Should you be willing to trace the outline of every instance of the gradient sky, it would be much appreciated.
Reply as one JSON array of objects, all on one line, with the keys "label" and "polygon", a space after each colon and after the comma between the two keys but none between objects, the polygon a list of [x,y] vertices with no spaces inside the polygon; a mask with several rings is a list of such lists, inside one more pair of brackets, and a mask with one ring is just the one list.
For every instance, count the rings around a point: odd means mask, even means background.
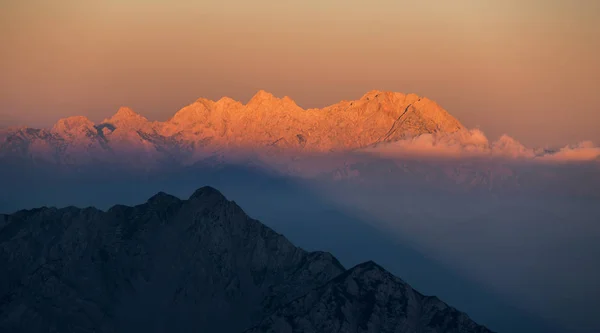
[{"label": "gradient sky", "polygon": [[416,1],[388,0],[205,0],[201,1],[167,0],[46,0],[0,0],[0,125],[49,126],[59,118],[72,115],[85,115],[96,121],[108,117],[123,104],[152,119],[166,120],[180,108],[200,97],[216,99],[226,95],[245,102],[260,88],[279,96],[290,95],[301,107],[320,107],[346,99],[356,99],[372,89],[412,92],[435,100],[469,127],[480,127],[492,140],[504,132],[529,145],[561,145],[588,139],[600,144],[600,60],[600,1],[590,0],[454,0],[422,0]]}]

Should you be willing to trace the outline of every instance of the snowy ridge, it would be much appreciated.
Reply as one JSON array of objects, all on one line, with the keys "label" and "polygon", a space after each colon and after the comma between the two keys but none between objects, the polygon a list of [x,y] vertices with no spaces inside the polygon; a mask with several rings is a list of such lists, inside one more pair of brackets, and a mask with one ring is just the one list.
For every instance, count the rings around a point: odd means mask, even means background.
[{"label": "snowy ridge", "polygon": [[[233,164],[258,166],[267,171],[295,177],[371,182],[376,178],[393,175],[391,181],[418,180],[427,184],[437,183],[452,190],[471,190],[508,193],[527,191],[547,191],[548,183],[554,192],[561,192],[566,186],[571,191],[598,194],[597,187],[600,181],[600,148],[588,141],[554,150],[528,148],[506,134],[492,142],[479,130],[466,128],[434,101],[416,95],[373,90],[355,101],[343,101],[321,109],[303,109],[288,97],[279,98],[261,90],[245,104],[226,97],[214,101],[202,98],[176,112],[169,120],[162,122],[151,121],[127,107],[120,108],[116,114],[97,124],[84,117],[78,116],[60,120],[50,129],[15,128],[0,130],[0,166],[5,184],[14,183],[18,186],[33,177],[27,174],[15,175],[15,169],[22,169],[34,174],[57,170],[64,174],[89,170],[112,170],[129,171],[139,174],[159,174],[165,171],[208,163],[216,167]],[[562,165],[574,166],[592,174],[590,181],[571,189],[573,175],[581,172],[553,167]],[[531,172],[529,165],[541,166],[546,172]],[[366,177],[374,169],[380,169],[379,175]]]},{"label": "snowy ridge", "polygon": [[[301,109],[290,97],[278,98],[267,92],[260,90],[246,105],[225,97],[215,102],[202,98],[178,111],[172,118],[165,122],[152,122],[127,107],[120,108],[117,113],[99,124],[95,124],[85,117],[79,116],[62,119],[50,130],[22,128],[7,131],[0,143],[0,157],[31,157],[62,164],[81,163],[111,159],[122,164],[122,157],[136,151],[145,162],[175,158],[179,162],[189,164],[198,160],[197,156],[217,151],[265,149],[274,151],[321,152],[350,150],[381,142],[388,142],[426,133],[446,132],[450,133],[464,129],[461,124],[433,101],[410,94],[373,91],[354,101],[344,101],[322,109]],[[87,157],[78,159],[72,154],[78,154]]]}]

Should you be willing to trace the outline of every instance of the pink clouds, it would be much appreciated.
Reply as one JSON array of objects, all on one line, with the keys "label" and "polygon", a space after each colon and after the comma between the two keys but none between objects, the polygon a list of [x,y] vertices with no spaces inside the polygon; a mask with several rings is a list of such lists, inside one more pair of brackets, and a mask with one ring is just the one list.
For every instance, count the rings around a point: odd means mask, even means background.
[{"label": "pink clouds", "polygon": [[517,141],[505,135],[497,141],[491,143],[482,131],[474,129],[450,133],[443,133],[425,134],[412,138],[390,143],[380,144],[370,148],[365,149],[366,152],[390,156],[413,155],[435,157],[447,157],[451,158],[462,157],[494,157],[499,156],[504,157],[508,156],[513,157],[528,157],[533,156],[533,152],[526,148]]},{"label": "pink clouds", "polygon": [[562,148],[558,151],[550,154],[545,154],[537,158],[545,161],[564,162],[576,162],[591,161],[600,159],[600,147],[596,146],[590,141],[584,141],[574,145],[569,145]]},{"label": "pink clouds", "polygon": [[441,133],[425,134],[415,137],[395,142],[380,144],[361,150],[363,152],[380,155],[386,157],[394,157],[413,156],[447,158],[480,157],[551,162],[579,162],[595,160],[600,158],[600,147],[595,146],[592,142],[588,141],[565,147],[555,152],[545,152],[536,154],[536,150],[527,147],[508,135],[502,135],[498,140],[490,142],[483,132],[477,129],[472,129],[450,133]]}]

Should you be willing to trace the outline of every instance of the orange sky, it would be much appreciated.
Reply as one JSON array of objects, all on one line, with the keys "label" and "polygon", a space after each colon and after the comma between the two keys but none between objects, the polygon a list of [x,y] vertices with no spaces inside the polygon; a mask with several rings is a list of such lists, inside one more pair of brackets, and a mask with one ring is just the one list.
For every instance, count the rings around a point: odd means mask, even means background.
[{"label": "orange sky", "polygon": [[354,99],[373,89],[412,92],[432,98],[469,127],[479,126],[492,140],[504,132],[529,145],[560,145],[589,138],[600,145],[600,62],[596,58],[600,51],[600,1],[588,0],[503,0],[418,0],[360,0],[205,0],[201,1],[165,0],[45,0],[0,0],[0,125],[26,124],[44,127],[67,115],[86,115],[97,122],[115,112],[119,106],[126,105],[152,119],[165,120],[183,106],[200,97],[217,99],[225,95],[245,102],[260,88],[280,96],[289,95],[302,107],[324,106],[345,99]]}]

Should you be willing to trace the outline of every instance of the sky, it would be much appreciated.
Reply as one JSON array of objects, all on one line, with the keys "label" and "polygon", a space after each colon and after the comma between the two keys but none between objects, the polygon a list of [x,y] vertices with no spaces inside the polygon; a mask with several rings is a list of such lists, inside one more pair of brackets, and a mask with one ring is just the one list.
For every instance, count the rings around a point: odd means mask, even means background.
[{"label": "sky", "polygon": [[128,106],[151,119],[166,120],[182,107],[201,97],[216,99],[226,96],[245,102],[261,88],[281,97],[290,96],[302,107],[322,107],[339,101],[357,99],[372,89],[418,94],[434,100],[469,127],[482,129],[492,140],[506,133],[529,146],[557,146],[587,140],[600,144],[600,61],[596,60],[600,46],[600,2],[592,0],[486,0],[421,0],[417,1],[387,0],[360,1],[356,0],[206,0],[200,1],[168,0],[53,0],[0,0],[0,127],[9,125],[50,126],[61,117],[84,115],[95,121],[109,117],[121,106]]}]

